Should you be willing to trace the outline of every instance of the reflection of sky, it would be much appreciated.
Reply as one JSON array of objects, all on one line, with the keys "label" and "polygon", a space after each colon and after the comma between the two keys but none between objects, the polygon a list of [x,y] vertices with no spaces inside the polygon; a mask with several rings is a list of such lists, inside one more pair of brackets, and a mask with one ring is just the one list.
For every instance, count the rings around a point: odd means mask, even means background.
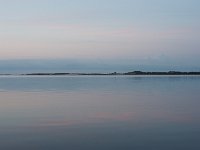
[{"label": "reflection of sky", "polygon": [[[78,77],[69,77],[61,78],[66,87],[60,89],[58,85],[63,83],[59,81],[61,77],[42,77],[43,81],[38,77],[29,77],[25,78],[19,77],[9,77],[1,78],[1,83],[5,85],[11,80],[15,85],[13,89],[8,88],[0,93],[0,149],[18,149],[22,150],[27,148],[32,150],[37,149],[42,150],[47,149],[49,150],[58,148],[63,149],[81,150],[90,148],[100,150],[109,148],[109,150],[128,149],[139,149],[146,150],[150,148],[163,150],[170,149],[174,150],[199,149],[199,127],[200,123],[199,114],[199,91],[200,81],[199,77],[141,77]],[[24,90],[27,84],[35,82],[37,78],[40,83],[32,89],[27,86],[28,90]],[[51,83],[54,90],[42,87],[44,83]],[[70,88],[71,84],[67,84],[72,80],[75,86]],[[16,82],[21,83],[18,90]]]},{"label": "reflection of sky", "polygon": [[13,92],[1,92],[1,103],[0,110],[1,114],[0,117],[2,121],[0,126],[4,128],[7,126],[10,127],[31,127],[35,128],[60,127],[78,126],[82,125],[93,124],[119,123],[125,122],[133,125],[138,123],[157,124],[167,123],[176,124],[188,124],[192,125],[199,124],[200,122],[198,115],[200,113],[198,107],[199,103],[195,100],[197,96],[193,96],[187,92],[187,97],[184,93],[182,96],[176,96],[172,91],[168,91],[168,95],[160,94],[160,90],[156,93],[149,93],[143,94],[136,91],[130,92],[125,92],[125,95],[121,94],[104,93],[90,92],[92,93],[82,92],[62,92],[58,93],[52,92]]},{"label": "reflection of sky", "polygon": [[[198,95],[199,83],[199,77],[143,77],[107,77],[95,76],[91,77],[82,76],[78,77],[9,77],[1,78],[1,89],[4,85],[8,85],[12,82],[12,88],[8,87],[0,92],[1,100],[0,112],[2,118],[8,119],[1,123],[6,125],[6,122],[11,125],[12,123],[20,124],[24,121],[25,124],[37,124],[54,126],[58,125],[70,125],[90,122],[119,121],[137,122],[141,121],[152,122],[156,121],[192,123],[196,121],[199,122],[198,117],[199,112],[198,105],[199,104],[198,100],[199,94]],[[61,79],[64,82],[60,82]],[[32,85],[29,87],[26,85]]]}]

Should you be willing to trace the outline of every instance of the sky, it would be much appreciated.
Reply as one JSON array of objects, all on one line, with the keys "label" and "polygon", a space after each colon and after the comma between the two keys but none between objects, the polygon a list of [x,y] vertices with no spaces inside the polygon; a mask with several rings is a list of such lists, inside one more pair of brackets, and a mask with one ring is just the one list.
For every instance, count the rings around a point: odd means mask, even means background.
[{"label": "sky", "polygon": [[49,71],[57,69],[61,71],[77,70],[81,69],[84,70],[97,68],[95,71],[104,70],[104,66],[108,70],[112,68],[120,71],[137,69],[142,70],[170,70],[174,69],[179,70],[200,71],[200,10],[199,8],[200,4],[200,0],[0,0],[0,72],[12,71],[13,70],[25,71],[31,68],[45,69]]}]

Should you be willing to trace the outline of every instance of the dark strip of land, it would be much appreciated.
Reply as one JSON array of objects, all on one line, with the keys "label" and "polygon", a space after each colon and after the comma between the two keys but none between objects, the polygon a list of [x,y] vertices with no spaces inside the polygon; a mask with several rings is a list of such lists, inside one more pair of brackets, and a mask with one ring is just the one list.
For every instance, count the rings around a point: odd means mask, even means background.
[{"label": "dark strip of land", "polygon": [[[200,72],[184,72],[176,71],[160,72],[151,72],[135,71],[131,71],[133,72],[119,73],[115,72],[109,73],[36,73],[20,74],[17,75],[21,75],[28,75],[26,76],[33,75],[31,76],[37,75],[41,76],[43,75],[47,76],[46,75],[58,76],[67,75],[200,75]],[[1,75],[13,75],[11,74],[0,74]]]},{"label": "dark strip of land", "polygon": [[136,71],[132,71],[134,72],[128,72],[123,74],[126,75],[200,75],[200,72],[182,72],[176,71],[162,72],[148,72]]}]

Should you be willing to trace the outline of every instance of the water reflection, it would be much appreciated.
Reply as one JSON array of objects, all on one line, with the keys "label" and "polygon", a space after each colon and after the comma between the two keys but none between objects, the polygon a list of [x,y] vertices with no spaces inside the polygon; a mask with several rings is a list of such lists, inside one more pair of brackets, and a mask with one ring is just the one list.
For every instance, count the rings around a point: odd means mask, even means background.
[{"label": "water reflection", "polygon": [[[0,94],[0,149],[21,149],[42,150],[65,149],[76,150],[89,149],[102,150],[135,149],[139,150],[156,149],[163,150],[167,149],[178,150],[190,149],[195,150],[200,148],[198,143],[200,130],[199,108],[200,104],[199,97],[200,81],[200,77],[177,77],[173,78],[169,77],[114,77],[54,77],[20,78],[0,78],[0,88],[4,89]],[[9,85],[12,81],[13,85]],[[48,90],[53,88],[54,90]]]}]

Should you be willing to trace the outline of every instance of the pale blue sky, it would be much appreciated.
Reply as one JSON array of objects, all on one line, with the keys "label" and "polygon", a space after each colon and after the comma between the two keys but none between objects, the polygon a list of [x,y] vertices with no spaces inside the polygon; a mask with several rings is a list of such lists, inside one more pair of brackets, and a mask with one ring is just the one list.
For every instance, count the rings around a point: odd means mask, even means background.
[{"label": "pale blue sky", "polygon": [[105,62],[113,64],[142,65],[146,65],[155,66],[152,68],[162,68],[162,66],[174,67],[184,68],[184,65],[188,69],[194,70],[200,68],[200,41],[199,43],[200,35],[200,0],[0,0],[0,60],[16,60],[21,59],[32,60],[37,59],[44,60],[57,60],[90,61]]}]

